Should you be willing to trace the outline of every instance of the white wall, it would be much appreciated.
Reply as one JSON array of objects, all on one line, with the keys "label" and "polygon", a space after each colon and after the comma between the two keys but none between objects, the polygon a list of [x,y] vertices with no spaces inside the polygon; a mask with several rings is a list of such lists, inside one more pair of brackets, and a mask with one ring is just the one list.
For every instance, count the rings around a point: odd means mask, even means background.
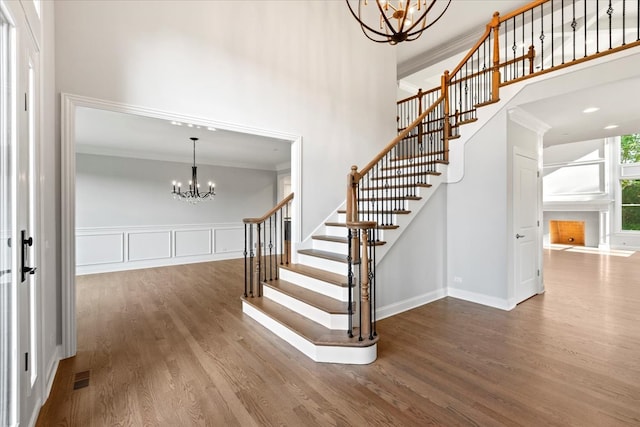
[{"label": "white wall", "polygon": [[399,239],[380,262],[376,270],[377,290],[376,301],[378,312],[380,318],[416,307],[446,296],[445,280],[446,253],[444,249],[446,245],[447,216],[446,212],[447,186],[441,184],[425,205],[415,217]]},{"label": "white wall", "polygon": [[465,144],[465,167],[464,176],[460,182],[448,185],[447,198],[447,283],[449,295],[494,306],[505,307],[508,296],[507,287],[507,147],[507,114],[505,110],[501,110]]},{"label": "white wall", "polygon": [[199,179],[204,182],[211,180],[216,182],[216,197],[211,201],[205,201],[196,205],[174,200],[171,194],[171,182],[175,179],[185,183],[190,179],[191,165],[183,163],[83,154],[77,153],[76,158],[76,228],[99,227],[226,223],[241,223],[243,218],[261,216],[277,203],[275,199],[277,184],[275,171],[271,171],[204,165],[197,166]]},{"label": "white wall", "polygon": [[395,134],[395,50],[389,46],[372,43],[363,36],[343,2],[335,2],[193,1],[92,1],[88,2],[56,2],[56,66],[58,91],[146,107],[219,121],[278,131],[302,136],[302,195],[303,238],[345,198],[345,178],[351,164],[365,165]]}]

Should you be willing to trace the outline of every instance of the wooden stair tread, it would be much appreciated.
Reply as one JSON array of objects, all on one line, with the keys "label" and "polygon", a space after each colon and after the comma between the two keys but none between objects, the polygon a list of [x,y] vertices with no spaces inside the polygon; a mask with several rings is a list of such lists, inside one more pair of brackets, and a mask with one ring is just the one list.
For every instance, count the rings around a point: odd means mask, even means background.
[{"label": "wooden stair tread", "polygon": [[322,294],[310,290],[281,279],[275,279],[277,280],[263,281],[263,285],[269,287],[295,299],[299,300],[322,311],[332,314],[348,314],[348,303],[340,301]]},{"label": "wooden stair tread", "polygon": [[462,120],[456,123],[456,126],[459,126],[475,122],[479,119],[476,118],[472,118],[470,119]]},{"label": "wooden stair tread", "polygon": [[358,200],[359,202],[372,201],[380,202],[387,201],[405,201],[410,200],[417,201],[422,199],[422,197],[418,196],[414,196],[407,195],[403,196],[390,196],[392,197],[384,196],[376,198],[361,198]]},{"label": "wooden stair tread", "polygon": [[365,336],[362,342],[358,340],[358,329],[354,328],[354,337],[350,338],[345,330],[332,330],[324,327],[299,314],[294,312],[279,304],[263,297],[258,297],[248,298],[242,297],[242,300],[292,331],[303,337],[314,344],[320,346],[363,347],[368,347],[377,343],[378,337],[370,340]]},{"label": "wooden stair tread", "polygon": [[486,102],[475,104],[474,107],[477,108],[489,105],[496,103],[497,103],[501,100],[499,99],[495,100],[491,100]]},{"label": "wooden stair tread", "polygon": [[[326,235],[314,235],[311,239],[318,240],[328,241],[332,242],[346,244],[348,243],[347,238],[347,237],[336,236]],[[376,246],[380,246],[385,244],[387,242],[383,241],[372,242]]]},{"label": "wooden stair tread", "polygon": [[435,164],[439,164],[448,165],[449,163],[448,161],[444,160],[431,160],[429,161],[406,164],[393,166],[389,166],[383,167],[379,170],[391,170],[409,168],[423,166],[427,166]]},{"label": "wooden stair tread", "polygon": [[[357,211],[361,214],[373,213],[386,214],[409,214],[412,212],[409,210],[382,210],[378,211],[362,210]],[[340,214],[346,214],[346,210],[338,210],[337,212]]]},{"label": "wooden stair tread", "polygon": [[348,287],[348,279],[346,275],[342,275],[324,270],[301,264],[286,264],[279,267],[290,271],[316,279],[342,287]]},{"label": "wooden stair tread", "polygon": [[407,188],[421,187],[426,188],[432,187],[432,184],[424,183],[416,183],[414,184],[406,184],[394,185],[382,186],[364,187],[360,187],[361,192],[362,191],[367,191],[384,190],[388,189]]},{"label": "wooden stair tread", "polygon": [[394,179],[410,177],[415,177],[428,175],[435,176],[440,176],[441,174],[440,172],[430,171],[425,171],[423,172],[417,172],[395,175],[389,175],[379,176],[371,178],[371,180],[379,180]]},{"label": "wooden stair tread", "polygon": [[331,252],[314,249],[301,249],[297,251],[300,254],[321,258],[329,260],[343,263],[347,264],[347,255]]},{"label": "wooden stair tread", "polygon": [[[346,227],[346,223],[334,222],[325,222],[326,227],[327,226],[342,227]],[[377,229],[390,229],[388,230],[400,228],[399,227],[398,225],[379,225],[378,224]]]},{"label": "wooden stair tread", "polygon": [[416,158],[431,157],[438,155],[442,155],[448,152],[446,151],[436,151],[434,152],[430,152],[422,153],[414,155],[402,156],[398,156],[390,159],[391,162],[401,161],[404,160]]}]

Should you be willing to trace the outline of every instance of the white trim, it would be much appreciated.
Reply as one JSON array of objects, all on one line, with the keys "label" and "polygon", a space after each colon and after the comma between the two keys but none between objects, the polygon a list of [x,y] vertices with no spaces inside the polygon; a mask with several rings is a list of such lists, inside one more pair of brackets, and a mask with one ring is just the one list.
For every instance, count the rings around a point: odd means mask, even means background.
[{"label": "white trim", "polygon": [[56,346],[48,367],[46,371],[45,382],[45,387],[43,395],[43,401],[46,402],[51,392],[60,361],[61,346]]},{"label": "white trim", "polygon": [[289,309],[294,311],[303,316],[329,329],[334,329],[348,331],[348,314],[332,314],[310,305],[303,301],[290,296],[282,292],[278,288],[273,288],[267,285],[263,287],[263,296]]},{"label": "white trim", "polygon": [[77,107],[94,108],[173,121],[188,122],[197,125],[291,141],[291,160],[292,190],[296,195],[293,200],[291,216],[293,224],[292,237],[292,259],[296,262],[296,247],[301,235],[301,172],[302,137],[295,134],[225,122],[215,121],[199,117],[182,115],[178,113],[66,93],[61,93],[61,240],[61,261],[62,333],[62,356],[66,358],[75,355],[77,346],[75,302],[75,200],[75,112]]},{"label": "white trim", "polygon": [[316,345],[306,339],[260,311],[244,301],[243,302],[243,312],[250,317],[300,351],[315,362],[347,364],[369,364],[375,361],[377,357],[377,344],[365,347],[330,346]]},{"label": "white trim", "polygon": [[515,308],[516,304],[510,300],[486,295],[456,288],[448,287],[447,294],[450,297],[467,301],[507,311],[509,311]]},{"label": "white trim", "polygon": [[515,107],[508,110],[508,115],[510,120],[526,128],[535,132],[540,136],[542,136],[551,129],[551,126],[524,110],[518,107]]},{"label": "white trim", "polygon": [[376,320],[381,320],[401,313],[438,300],[447,296],[447,291],[443,288],[433,291],[381,307],[377,308],[376,313]]}]

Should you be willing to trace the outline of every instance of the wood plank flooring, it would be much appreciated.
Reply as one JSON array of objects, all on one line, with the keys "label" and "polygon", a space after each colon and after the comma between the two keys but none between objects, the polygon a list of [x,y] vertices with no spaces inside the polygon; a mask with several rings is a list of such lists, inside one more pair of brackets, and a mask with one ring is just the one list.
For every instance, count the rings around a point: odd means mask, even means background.
[{"label": "wood plank flooring", "polygon": [[[592,426],[640,425],[640,253],[626,258],[545,249],[545,294],[529,299],[508,313],[449,297],[379,322],[378,360],[369,366],[318,365],[241,313],[242,263],[235,260],[78,277],[77,285],[78,315],[78,355],[61,362],[51,395],[39,417],[37,426],[258,426],[269,425],[302,426],[394,426],[455,425]],[[89,386],[73,390],[74,374],[89,370]]]}]

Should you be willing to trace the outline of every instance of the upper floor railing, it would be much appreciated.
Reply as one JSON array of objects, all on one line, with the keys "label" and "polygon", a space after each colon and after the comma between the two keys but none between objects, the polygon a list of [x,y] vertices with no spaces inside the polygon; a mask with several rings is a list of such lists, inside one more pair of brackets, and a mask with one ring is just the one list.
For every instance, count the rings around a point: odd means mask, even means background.
[{"label": "upper floor railing", "polygon": [[[379,226],[392,226],[392,214],[401,211],[399,201],[411,198],[416,187],[426,184],[428,174],[436,174],[435,165],[448,162],[449,141],[458,137],[462,125],[476,120],[476,111],[478,107],[499,101],[501,87],[535,76],[640,45],[640,0],[538,0],[503,16],[496,12],[478,41],[452,72],[445,71],[439,86],[398,101],[398,136],[361,170],[354,165],[349,175],[347,194],[347,216],[349,221],[376,221]],[[386,203],[378,203],[383,197]]]}]

